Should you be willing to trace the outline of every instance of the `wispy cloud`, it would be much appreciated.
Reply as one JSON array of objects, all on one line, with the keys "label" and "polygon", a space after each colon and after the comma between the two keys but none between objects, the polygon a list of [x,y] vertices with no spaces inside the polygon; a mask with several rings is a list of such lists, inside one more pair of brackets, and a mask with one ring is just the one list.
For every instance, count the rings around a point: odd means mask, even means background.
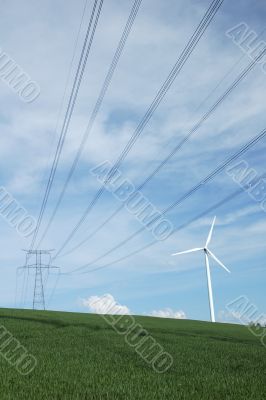
[{"label": "wispy cloud", "polygon": [[185,312],[181,310],[175,311],[170,308],[164,308],[166,309],[156,310],[152,311],[150,315],[154,317],[164,318],[181,319],[185,319],[187,318]]}]

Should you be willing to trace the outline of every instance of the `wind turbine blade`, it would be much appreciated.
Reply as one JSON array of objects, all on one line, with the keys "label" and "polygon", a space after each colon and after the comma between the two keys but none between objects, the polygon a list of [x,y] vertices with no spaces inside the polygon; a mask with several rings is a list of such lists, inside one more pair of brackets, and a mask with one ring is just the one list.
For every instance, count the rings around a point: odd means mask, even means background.
[{"label": "wind turbine blade", "polygon": [[172,254],[172,256],[176,256],[177,255],[189,253],[199,251],[204,249],[202,248],[195,248],[188,250]]},{"label": "wind turbine blade", "polygon": [[209,244],[212,236],[214,225],[216,220],[216,216],[215,216],[212,223],[207,239],[205,247],[208,247]]},{"label": "wind turbine blade", "polygon": [[231,272],[218,258],[209,250],[207,250],[207,251],[212,258],[223,268],[229,273],[231,273]]}]

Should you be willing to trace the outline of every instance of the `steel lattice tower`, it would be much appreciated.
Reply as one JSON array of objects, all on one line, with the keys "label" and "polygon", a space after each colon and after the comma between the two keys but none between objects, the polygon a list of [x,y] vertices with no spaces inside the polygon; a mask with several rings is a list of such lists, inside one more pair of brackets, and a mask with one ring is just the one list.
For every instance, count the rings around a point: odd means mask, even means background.
[{"label": "steel lattice tower", "polygon": [[[44,288],[43,273],[45,269],[49,275],[50,269],[59,269],[59,267],[51,266],[51,252],[54,250],[23,250],[26,251],[26,263],[23,269],[34,269],[34,288],[32,306],[33,310],[45,310],[45,295]],[[30,260],[34,257],[34,262],[30,264]],[[42,259],[46,257],[46,262]]]},{"label": "steel lattice tower", "polygon": [[36,255],[35,253],[36,259],[35,280],[34,288],[33,303],[33,309],[41,309],[45,310],[45,301],[43,284],[42,269],[42,254],[43,254],[41,250],[39,251],[36,250]]}]

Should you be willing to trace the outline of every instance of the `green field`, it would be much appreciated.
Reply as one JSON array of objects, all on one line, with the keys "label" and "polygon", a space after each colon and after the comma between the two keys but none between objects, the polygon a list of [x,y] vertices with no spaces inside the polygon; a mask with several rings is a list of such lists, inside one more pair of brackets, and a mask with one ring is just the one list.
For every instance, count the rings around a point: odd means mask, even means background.
[{"label": "green field", "polygon": [[101,316],[86,314],[0,309],[0,325],[5,327],[38,360],[36,368],[29,375],[23,376],[1,356],[0,361],[0,399],[20,400],[92,399],[147,399],[151,400],[176,399],[257,399],[261,400],[266,398],[266,350],[257,338],[252,335],[246,327],[226,324],[212,324],[204,322],[164,319],[145,317],[136,317],[136,321],[140,324],[173,356],[174,362],[171,368],[163,374],[156,373],[125,341],[124,336],[116,333],[112,327],[107,324]]}]

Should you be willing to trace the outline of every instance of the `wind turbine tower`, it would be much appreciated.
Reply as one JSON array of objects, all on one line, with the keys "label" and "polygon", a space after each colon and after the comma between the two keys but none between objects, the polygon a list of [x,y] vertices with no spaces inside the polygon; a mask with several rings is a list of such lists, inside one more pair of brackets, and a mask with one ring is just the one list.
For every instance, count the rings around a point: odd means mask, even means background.
[{"label": "wind turbine tower", "polygon": [[214,255],[208,247],[210,243],[216,218],[215,216],[214,218],[204,247],[196,248],[172,254],[174,256],[189,253],[200,251],[203,251],[205,256],[205,260],[207,279],[208,289],[209,301],[210,313],[210,317],[212,322],[215,322],[215,314],[214,307],[213,294],[210,268],[209,257],[210,257],[217,262],[216,263],[224,269],[229,273],[230,273],[229,269]]}]

